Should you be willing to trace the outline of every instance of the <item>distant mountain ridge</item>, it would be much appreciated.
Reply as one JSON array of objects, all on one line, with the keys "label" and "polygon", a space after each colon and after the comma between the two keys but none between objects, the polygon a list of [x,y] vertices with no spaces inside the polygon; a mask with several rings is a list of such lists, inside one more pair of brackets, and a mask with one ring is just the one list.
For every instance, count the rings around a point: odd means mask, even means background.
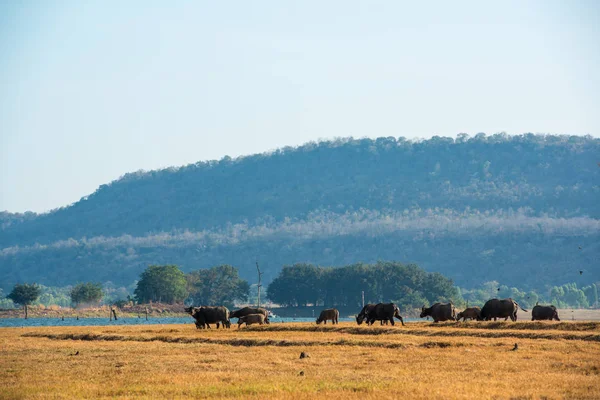
[{"label": "distant mountain ridge", "polygon": [[[498,276],[502,267],[514,264],[514,258],[531,264],[534,253],[537,269],[542,263],[550,268],[542,278],[531,273],[518,281],[527,286],[562,282],[557,256],[562,255],[562,267],[582,268],[600,254],[600,204],[600,140],[587,136],[522,135],[516,136],[479,134],[471,139],[461,134],[457,139],[436,137],[423,141],[408,141],[402,138],[342,139],[277,150],[271,153],[192,164],[184,167],[128,174],[70,206],[41,215],[0,213],[0,281],[12,283],[25,280],[60,285],[85,279],[115,280],[128,285],[148,263],[166,262],[179,264],[189,270],[222,262],[240,266],[242,276],[250,279],[254,259],[264,260],[271,280],[283,263],[306,262],[329,265],[385,259],[420,262],[425,269],[443,272],[464,286],[486,280],[487,269]],[[519,266],[519,271],[506,272],[500,281],[512,281],[528,266]],[[409,243],[410,249],[392,249],[390,242]],[[572,246],[577,248],[584,242],[585,248],[571,256]],[[600,272],[588,272],[589,277],[598,280]],[[485,270],[473,270],[477,264],[487,266]],[[470,246],[482,251],[469,255]]]}]

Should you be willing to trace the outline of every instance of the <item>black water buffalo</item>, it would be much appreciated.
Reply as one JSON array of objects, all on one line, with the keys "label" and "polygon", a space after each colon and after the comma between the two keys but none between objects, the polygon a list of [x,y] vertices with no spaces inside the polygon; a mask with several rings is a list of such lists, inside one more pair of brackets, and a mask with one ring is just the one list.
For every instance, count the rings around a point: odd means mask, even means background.
[{"label": "black water buffalo", "polygon": [[379,303],[375,305],[370,304],[366,305],[361,312],[356,318],[357,322],[359,325],[364,321],[366,321],[368,325],[373,324],[377,320],[383,323],[388,321],[395,326],[394,317],[400,320],[404,327],[404,322],[402,317],[400,314],[398,306],[393,303]]},{"label": "black water buffalo", "polygon": [[459,322],[462,317],[464,323],[467,319],[475,320],[479,320],[480,318],[481,309],[478,307],[470,307],[472,308],[468,308],[463,311],[458,313],[456,317],[457,322],[458,320]]},{"label": "black water buffalo", "polygon": [[229,311],[225,306],[217,306],[213,307],[209,306],[202,306],[200,307],[189,307],[185,309],[195,320],[196,328],[203,329],[206,325],[210,330],[210,324],[215,323],[218,329],[220,324],[222,324],[224,328],[230,328]]},{"label": "black water buffalo", "polygon": [[520,307],[518,303],[511,298],[499,300],[500,299],[491,299],[486,302],[481,310],[480,316],[479,320],[489,321],[493,318],[495,322],[497,318],[505,318],[506,321],[509,317],[513,321],[517,321],[517,312],[519,308],[526,312],[528,311]]},{"label": "black water buffalo", "polygon": [[560,321],[557,311],[556,307],[552,305],[548,306],[541,306],[536,304],[532,310],[532,321],[539,320],[553,320]]},{"label": "black water buffalo", "polygon": [[264,318],[264,323],[269,324],[270,322],[268,318],[268,312],[265,308],[260,308],[244,307],[244,308],[231,312],[229,315],[230,318],[238,318],[249,315],[254,314],[260,314],[264,315],[265,319]]},{"label": "black water buffalo", "polygon": [[339,315],[339,311],[334,308],[330,309],[322,310],[319,316],[316,320],[316,323],[319,324],[322,322],[327,323],[327,320],[331,320],[333,325],[334,324],[338,324]]},{"label": "black water buffalo", "polygon": [[366,319],[368,325],[367,315],[369,312],[375,308],[376,304],[366,304],[362,309],[358,315],[356,317],[356,321],[358,325],[361,325]]},{"label": "black water buffalo", "polygon": [[436,303],[428,308],[422,307],[422,311],[419,318],[422,318],[430,316],[436,323],[442,321],[452,320],[456,320],[456,313],[454,305],[451,303]]}]

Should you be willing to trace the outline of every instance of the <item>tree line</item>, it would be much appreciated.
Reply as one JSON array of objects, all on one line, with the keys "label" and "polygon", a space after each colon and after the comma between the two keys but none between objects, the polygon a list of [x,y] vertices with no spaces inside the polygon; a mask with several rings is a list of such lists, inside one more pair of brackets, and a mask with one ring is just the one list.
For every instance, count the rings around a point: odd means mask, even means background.
[{"label": "tree line", "polygon": [[[578,288],[576,283],[550,287],[544,294],[533,290],[525,291],[518,288],[500,284],[496,281],[487,282],[474,289],[466,289],[455,286],[452,280],[436,272],[428,272],[414,264],[405,264],[393,261],[381,261],[373,264],[358,263],[341,267],[326,267],[303,263],[285,266],[262,294],[261,304],[265,304],[267,299],[282,306],[297,307],[310,305],[327,307],[342,306],[360,307],[364,298],[364,303],[394,302],[405,308],[418,308],[438,302],[452,302],[458,306],[481,306],[490,298],[513,298],[524,307],[530,308],[539,302],[546,304],[551,303],[560,308],[586,308],[599,306],[597,283]],[[49,288],[35,284],[17,284],[5,299],[0,290],[0,307],[8,309],[13,303],[23,306],[39,303],[65,306],[94,305],[104,300],[106,304],[121,305],[132,302],[143,304],[151,302],[168,303],[184,303],[198,305],[224,305],[231,308],[237,303],[255,303],[257,294],[256,285],[251,285],[239,276],[238,269],[230,265],[222,265],[207,269],[199,269],[186,274],[176,265],[151,265],[142,273],[133,290],[133,296],[124,288],[90,282],[81,283],[69,288]]]},{"label": "tree line", "polygon": [[459,301],[457,288],[453,284],[452,280],[438,273],[429,273],[413,264],[404,264],[397,262],[379,262],[375,264],[360,263],[342,267],[322,267],[309,264],[298,264],[283,267],[279,276],[272,281],[267,290],[269,299],[278,304],[289,306],[321,305],[326,306],[360,306],[364,297],[365,304],[392,301],[406,307],[414,308],[440,301]]}]

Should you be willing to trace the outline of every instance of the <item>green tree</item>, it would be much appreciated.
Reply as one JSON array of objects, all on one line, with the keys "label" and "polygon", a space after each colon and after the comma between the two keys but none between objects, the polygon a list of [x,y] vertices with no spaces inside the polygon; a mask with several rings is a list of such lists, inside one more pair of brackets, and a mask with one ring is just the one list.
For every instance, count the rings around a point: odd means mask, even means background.
[{"label": "green tree", "polygon": [[16,284],[7,298],[11,299],[15,303],[25,306],[29,305],[36,301],[39,297],[41,293],[41,288],[36,284]]},{"label": "green tree", "polygon": [[71,289],[70,293],[70,297],[73,304],[77,306],[81,304],[92,304],[97,303],[101,300],[103,296],[102,285],[99,283],[94,283],[88,282],[86,283],[80,283]]},{"label": "green tree", "polygon": [[229,265],[222,265],[213,268],[194,271],[186,275],[187,287],[190,294],[189,299],[196,305],[207,305],[211,306],[220,305],[224,305],[228,307],[233,307],[235,300],[245,301],[247,300],[250,288],[248,282],[240,278],[237,269]]},{"label": "green tree", "polygon": [[134,294],[138,303],[145,303],[151,301],[171,303],[183,301],[187,297],[186,281],[185,274],[175,265],[165,265],[163,266],[151,265],[140,275],[140,279],[134,292]]},{"label": "green tree", "polygon": [[451,300],[457,303],[463,300],[451,280],[438,273],[428,273],[414,264],[405,265],[398,262],[389,262],[381,261],[374,264],[359,263],[339,268],[321,267],[304,264],[284,267],[279,276],[268,286],[268,297],[274,302],[289,306],[303,306],[320,302],[327,306],[361,306],[363,291],[365,303],[388,302],[392,301],[403,307],[417,307],[434,302]]},{"label": "green tree", "polygon": [[284,266],[278,277],[271,282],[267,289],[267,295],[272,301],[282,305],[295,306],[305,306],[308,304],[315,304],[322,299],[322,283],[321,278],[323,274],[323,268],[308,264],[296,264],[292,266]]}]

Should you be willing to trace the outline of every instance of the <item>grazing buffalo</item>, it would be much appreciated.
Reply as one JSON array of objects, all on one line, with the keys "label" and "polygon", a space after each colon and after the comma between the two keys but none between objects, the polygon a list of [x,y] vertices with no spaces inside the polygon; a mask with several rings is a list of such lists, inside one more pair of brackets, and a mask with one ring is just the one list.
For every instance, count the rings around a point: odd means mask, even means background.
[{"label": "grazing buffalo", "polygon": [[356,317],[356,321],[358,325],[361,325],[366,319],[368,325],[367,315],[369,312],[375,308],[376,304],[366,304],[362,309],[358,315]]},{"label": "grazing buffalo", "polygon": [[212,306],[203,306],[199,307],[189,307],[185,309],[195,320],[196,328],[201,329],[207,326],[210,330],[210,323],[215,323],[218,329],[220,324],[222,324],[224,328],[230,328],[229,311],[226,307],[222,306],[210,307]]},{"label": "grazing buffalo", "polygon": [[324,321],[324,324],[326,324],[327,320],[331,320],[333,325],[334,324],[338,324],[339,315],[339,311],[337,309],[333,308],[331,309],[327,309],[322,311],[316,321],[317,325]]},{"label": "grazing buffalo", "polygon": [[265,316],[262,314],[250,314],[245,316],[239,317],[238,322],[238,329],[240,328],[242,324],[246,323],[246,326],[257,323],[261,325],[266,322],[265,321]]},{"label": "grazing buffalo", "polygon": [[505,318],[506,321],[509,317],[513,321],[517,321],[517,312],[519,308],[526,312],[528,311],[520,307],[518,303],[511,298],[499,300],[500,299],[491,299],[486,302],[481,310],[480,316],[479,320],[483,320],[488,321],[493,318],[495,322],[497,318]]},{"label": "grazing buffalo", "polygon": [[436,323],[442,321],[452,320],[456,320],[456,313],[454,305],[451,303],[436,303],[428,308],[422,307],[422,311],[419,318],[422,318],[430,316]]},{"label": "grazing buffalo", "polygon": [[532,310],[532,321],[539,320],[553,320],[560,321],[557,311],[556,307],[552,305],[548,306],[544,306],[536,305]]},{"label": "grazing buffalo", "polygon": [[357,317],[356,320],[359,325],[364,321],[366,321],[368,325],[373,324],[377,320],[382,322],[382,324],[388,322],[395,326],[394,317],[400,320],[403,326],[404,326],[403,318],[401,317],[398,306],[393,303],[379,303],[375,305],[371,304],[365,305]]},{"label": "grazing buffalo", "polygon": [[463,311],[458,313],[456,317],[457,322],[458,320],[459,322],[462,317],[464,323],[467,319],[475,320],[479,320],[480,318],[481,309],[478,307],[470,307],[472,308],[468,308]]},{"label": "grazing buffalo", "polygon": [[[356,316],[356,321],[358,325],[360,325],[364,322],[366,322],[368,326],[369,325],[373,323],[367,319],[367,315],[378,305],[376,304],[368,304],[363,307],[363,308],[360,313]],[[388,325],[389,320],[385,319],[387,320],[380,320],[380,324],[383,325]]]},{"label": "grazing buffalo", "polygon": [[271,323],[270,322],[268,318],[268,312],[266,309],[262,308],[258,308],[244,307],[244,308],[231,312],[229,316],[231,318],[238,318],[249,315],[254,314],[263,314],[265,318],[264,322],[267,324]]}]

